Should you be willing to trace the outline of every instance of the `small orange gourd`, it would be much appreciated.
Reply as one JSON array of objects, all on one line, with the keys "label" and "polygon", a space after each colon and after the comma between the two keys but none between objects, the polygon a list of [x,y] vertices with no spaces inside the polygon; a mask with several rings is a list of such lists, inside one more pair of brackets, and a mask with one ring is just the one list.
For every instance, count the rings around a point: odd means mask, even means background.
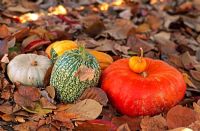
[{"label": "small orange gourd", "polygon": [[130,69],[136,73],[142,73],[144,70],[145,72],[145,70],[147,67],[147,63],[145,59],[143,57],[143,50],[144,49],[140,48],[141,54],[140,58],[139,56],[134,56],[129,59],[129,65]]}]

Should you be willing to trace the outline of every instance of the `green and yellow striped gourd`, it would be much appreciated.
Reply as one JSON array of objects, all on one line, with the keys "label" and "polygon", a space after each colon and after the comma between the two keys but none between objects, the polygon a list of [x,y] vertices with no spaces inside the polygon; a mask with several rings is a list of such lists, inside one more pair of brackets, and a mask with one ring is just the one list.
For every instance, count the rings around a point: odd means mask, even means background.
[{"label": "green and yellow striped gourd", "polygon": [[[50,80],[50,85],[54,87],[56,89],[56,93],[60,101],[67,103],[68,102],[73,102],[79,98],[86,88],[97,86],[101,71],[100,73],[100,67],[95,57],[87,52],[83,47],[78,48],[80,49],[74,49],[66,52],[56,60],[55,64],[53,68]],[[93,70],[94,72],[92,79],[88,79],[83,81],[78,77],[76,75],[81,66],[84,66],[88,68]]]}]

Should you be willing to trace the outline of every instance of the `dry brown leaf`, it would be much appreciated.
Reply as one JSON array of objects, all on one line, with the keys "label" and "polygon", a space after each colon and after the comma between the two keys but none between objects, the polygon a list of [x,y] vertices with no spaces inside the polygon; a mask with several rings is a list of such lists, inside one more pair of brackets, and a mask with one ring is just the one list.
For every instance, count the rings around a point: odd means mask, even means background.
[{"label": "dry brown leaf", "polygon": [[190,73],[193,78],[198,81],[200,81],[200,71],[190,70]]},{"label": "dry brown leaf", "polygon": [[192,58],[190,54],[188,53],[190,52],[186,52],[180,56],[182,62],[185,68],[185,69],[189,70],[194,68],[194,64],[195,65],[198,63],[193,59],[195,58]]},{"label": "dry brown leaf", "polygon": [[108,122],[104,123],[106,122],[101,122],[104,120],[93,120],[96,122],[90,121],[78,123],[78,126],[74,128],[76,129],[73,130],[78,131],[90,131],[88,130],[93,131],[116,131],[116,127],[113,126],[112,123]]},{"label": "dry brown leaf", "polygon": [[42,39],[37,35],[31,35],[29,36],[22,41],[22,47],[25,48],[27,46],[29,46],[27,45],[34,41],[37,40]]},{"label": "dry brown leaf", "polygon": [[13,37],[17,38],[16,39],[16,41],[22,41],[27,35],[28,37],[29,31],[30,33],[30,29],[31,28],[27,27],[25,28],[24,28],[20,30],[13,34]]},{"label": "dry brown leaf", "polygon": [[144,23],[140,25],[135,29],[136,33],[146,33],[150,32],[151,29],[150,28],[149,24],[145,23]]},{"label": "dry brown leaf", "polygon": [[102,111],[102,105],[100,105],[97,101],[90,99],[86,99],[84,100],[79,102],[73,105],[65,111],[68,113],[73,113],[77,115],[78,116],[80,117],[76,119],[81,120],[93,120],[97,118],[100,114]]},{"label": "dry brown leaf", "polygon": [[40,95],[40,90],[38,88],[29,86],[20,86],[18,89],[18,93],[24,97],[25,97],[31,100],[32,101],[36,101],[40,99],[41,93]]},{"label": "dry brown leaf", "polygon": [[45,90],[46,90],[50,97],[53,99],[55,98],[55,88],[52,86],[47,86]]},{"label": "dry brown leaf", "polygon": [[184,81],[185,81],[185,83],[191,87],[195,88],[196,90],[197,88],[193,83],[191,80],[190,76],[186,73],[182,73]]},{"label": "dry brown leaf", "polygon": [[14,99],[15,103],[23,107],[29,107],[34,108],[35,107],[35,103],[29,99],[19,94],[19,92],[15,92],[14,95]]},{"label": "dry brown leaf", "polygon": [[168,54],[168,61],[171,63],[176,64],[174,65],[178,67],[181,68],[179,67],[183,68],[184,68],[184,67],[181,60],[179,55],[173,54]]},{"label": "dry brown leaf", "polygon": [[74,105],[72,104],[58,104],[57,107],[56,111],[55,109],[56,113],[58,111],[63,111],[68,109],[72,106]]},{"label": "dry brown leaf", "polygon": [[0,58],[5,54],[9,53],[8,52],[8,44],[7,40],[0,40]]},{"label": "dry brown leaf", "polygon": [[166,119],[167,119],[167,124],[170,130],[171,129],[181,127],[185,127],[189,126],[189,125],[197,120],[197,116],[196,112],[189,108],[181,106],[182,105],[178,105],[172,108],[168,111]]},{"label": "dry brown leaf", "polygon": [[8,54],[4,54],[4,55],[1,60],[1,62],[6,63],[6,64],[10,62],[9,61]]},{"label": "dry brown leaf", "polygon": [[160,27],[162,23],[161,19],[162,21],[162,19],[155,15],[148,15],[147,18],[148,23],[150,26],[152,30],[158,30]]},{"label": "dry brown leaf", "polygon": [[131,131],[127,123],[125,124],[123,124],[117,128],[117,131]]},{"label": "dry brown leaf", "polygon": [[15,121],[17,122],[24,123],[25,121],[24,117],[20,116],[16,116]]},{"label": "dry brown leaf", "polygon": [[18,125],[13,126],[14,130],[17,131],[29,131],[37,129],[37,126],[38,122],[29,121]]},{"label": "dry brown leaf", "polygon": [[21,2],[20,2],[22,6],[28,9],[32,9],[30,10],[35,11],[38,9],[38,5],[34,2],[33,2],[26,0],[21,0]]},{"label": "dry brown leaf", "polygon": [[11,92],[8,90],[4,90],[6,91],[2,91],[1,94],[1,98],[5,100],[9,100],[11,95]]},{"label": "dry brown leaf", "polygon": [[56,109],[57,107],[51,103],[44,97],[43,96],[40,100],[40,102],[42,106],[42,108],[49,109]]},{"label": "dry brown leaf", "polygon": [[7,122],[14,121],[14,116],[9,114],[2,114],[4,115],[0,115],[1,119]]},{"label": "dry brown leaf", "polygon": [[65,111],[61,111],[53,113],[55,114],[53,117],[54,120],[57,120],[63,122],[67,122],[71,120],[69,119],[75,119],[79,117],[80,116],[76,116],[78,115],[73,113],[68,113]]},{"label": "dry brown leaf", "polygon": [[[186,127],[178,127],[179,128],[171,129],[171,130],[167,130],[167,131],[196,131],[189,128],[186,128]],[[197,131],[197,130],[196,130]]]},{"label": "dry brown leaf", "polygon": [[187,131],[199,131],[200,129],[200,121],[198,120],[194,122],[188,126],[188,128],[192,129]]},{"label": "dry brown leaf", "polygon": [[162,131],[167,129],[167,123],[165,119],[165,118],[160,115],[156,115],[158,116],[148,117],[148,116],[143,118],[140,125],[141,125],[142,131]]},{"label": "dry brown leaf", "polygon": [[128,54],[128,50],[131,48],[127,46],[120,45],[116,43],[114,46],[114,49],[121,52],[126,55]]},{"label": "dry brown leaf", "polygon": [[5,38],[9,36],[11,34],[8,29],[6,25],[5,26],[4,24],[0,26],[0,38],[4,39]]},{"label": "dry brown leaf", "polygon": [[117,54],[115,50],[114,51],[114,46],[116,43],[117,42],[110,40],[107,39],[103,40],[97,41],[98,45],[99,46],[95,48],[95,50],[100,51],[112,51],[116,56]]},{"label": "dry brown leaf", "polygon": [[200,20],[197,16],[197,18],[194,18],[186,16],[182,16],[182,17],[184,24],[193,29],[197,31],[198,32],[200,32]]},{"label": "dry brown leaf", "polygon": [[106,93],[100,88],[93,87],[91,88],[87,88],[84,92],[79,99],[81,100],[88,99],[93,99],[100,103],[101,104],[105,106],[107,105],[108,99]]},{"label": "dry brown leaf", "polygon": [[0,112],[7,114],[12,114],[13,113],[12,108],[13,108],[12,105],[11,105],[8,103],[3,103],[5,104],[1,104],[0,107]]},{"label": "dry brown leaf", "polygon": [[25,8],[21,5],[20,4],[14,7],[12,7],[12,6],[7,8],[8,11],[15,12],[26,13],[30,11],[31,11],[31,9]]},{"label": "dry brown leaf", "polygon": [[134,27],[133,23],[129,20],[121,19],[117,19],[111,28],[111,29],[104,31],[103,34],[108,34],[112,37],[117,40],[126,39],[129,31],[130,31],[130,29]]},{"label": "dry brown leaf", "polygon": [[113,117],[111,122],[118,127],[125,123],[127,123],[130,129],[130,130],[135,131],[136,130],[140,130],[141,117],[133,117],[123,116],[121,117]]},{"label": "dry brown leaf", "polygon": [[95,74],[95,70],[91,68],[86,67],[88,66],[82,65],[78,68],[78,69],[74,76],[79,78],[81,82],[82,81],[91,80],[93,79]]},{"label": "dry brown leaf", "polygon": [[[53,65],[51,65],[47,70],[43,80],[44,87],[46,87],[48,84],[49,86],[51,74],[53,67]],[[53,94],[49,94],[51,97],[53,100],[55,98],[55,94],[54,97]],[[48,93],[49,93],[49,92],[48,91]],[[51,96],[51,95],[52,95],[52,96]]]}]

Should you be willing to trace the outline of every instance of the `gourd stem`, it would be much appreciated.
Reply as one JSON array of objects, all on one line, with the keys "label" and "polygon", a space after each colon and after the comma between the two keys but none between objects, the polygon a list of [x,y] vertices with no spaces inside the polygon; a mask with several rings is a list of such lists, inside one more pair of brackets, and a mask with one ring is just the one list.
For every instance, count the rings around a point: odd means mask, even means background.
[{"label": "gourd stem", "polygon": [[31,62],[32,67],[33,66],[37,66],[37,60],[36,62],[35,60]]},{"label": "gourd stem", "polygon": [[79,49],[81,53],[81,55],[84,61],[85,60],[87,59],[86,54],[85,48],[84,45],[80,45]]}]

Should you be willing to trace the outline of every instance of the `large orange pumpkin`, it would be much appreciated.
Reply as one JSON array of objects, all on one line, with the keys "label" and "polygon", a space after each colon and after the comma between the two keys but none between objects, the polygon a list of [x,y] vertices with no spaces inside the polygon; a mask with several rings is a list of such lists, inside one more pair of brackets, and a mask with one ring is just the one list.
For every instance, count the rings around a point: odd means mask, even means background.
[{"label": "large orange pumpkin", "polygon": [[183,98],[185,93],[186,87],[182,74],[178,70],[164,62],[160,60],[154,60],[149,58],[145,58],[147,64],[147,68],[145,71],[146,75],[142,75],[144,72],[139,74],[132,71],[129,66],[129,59],[125,58],[116,61],[107,68],[104,71],[101,78],[102,82],[102,88],[107,94],[111,102],[116,109],[122,113],[130,116],[149,115],[153,115],[161,112],[170,108],[175,105]]}]

